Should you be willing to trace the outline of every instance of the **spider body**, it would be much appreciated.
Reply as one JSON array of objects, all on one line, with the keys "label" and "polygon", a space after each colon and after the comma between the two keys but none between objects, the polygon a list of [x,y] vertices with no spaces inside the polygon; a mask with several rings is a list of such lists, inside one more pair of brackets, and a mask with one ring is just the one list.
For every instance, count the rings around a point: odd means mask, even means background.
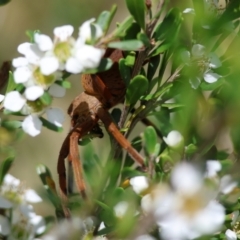
[{"label": "spider body", "polygon": [[99,133],[101,137],[101,131],[97,121],[101,120],[107,130],[140,166],[144,168],[144,161],[141,155],[133,148],[128,140],[122,135],[113,121],[108,111],[110,108],[123,101],[126,91],[126,87],[120,75],[118,64],[119,59],[123,57],[121,50],[113,50],[107,49],[105,56],[110,58],[113,62],[112,68],[105,72],[94,74],[86,74],[82,76],[82,84],[85,91],[83,92],[75,98],[69,107],[68,112],[71,118],[71,123],[72,129],[67,136],[61,148],[58,160],[58,170],[60,186],[62,192],[65,196],[67,194],[66,175],[64,160],[67,157],[72,164],[76,185],[83,197],[87,197],[85,191],[86,189],[83,177],[83,172],[78,151],[78,141],[85,135],[92,131]]}]

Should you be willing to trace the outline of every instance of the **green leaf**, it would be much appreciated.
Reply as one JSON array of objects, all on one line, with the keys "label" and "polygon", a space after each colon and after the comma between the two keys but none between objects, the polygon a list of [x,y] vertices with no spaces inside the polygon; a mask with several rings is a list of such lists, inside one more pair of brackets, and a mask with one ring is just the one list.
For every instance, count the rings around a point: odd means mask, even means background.
[{"label": "green leaf", "polygon": [[9,72],[8,84],[6,90],[6,94],[9,92],[13,91],[16,87],[17,85],[14,80],[14,78],[12,72]]},{"label": "green leaf", "polygon": [[173,42],[171,41],[165,41],[162,43],[157,47],[150,53],[150,57],[152,57],[160,54],[164,52],[169,49],[172,45]]},{"label": "green leaf", "polygon": [[210,91],[214,90],[219,87],[223,85],[225,81],[224,82],[224,78],[221,78],[216,81],[217,82],[212,83],[208,83],[204,81],[202,81],[201,85],[200,83],[200,88],[205,91]]},{"label": "green leaf", "polygon": [[137,35],[137,39],[144,43],[144,44],[146,47],[150,47],[151,45],[151,43],[148,37],[145,33],[140,33]]},{"label": "green leaf", "polygon": [[137,40],[125,40],[127,41],[116,42],[112,42],[108,44],[108,47],[111,48],[120,49],[126,51],[133,51],[138,50],[143,47],[143,43],[141,41]]},{"label": "green leaf", "polygon": [[136,39],[138,34],[141,32],[141,27],[135,22],[133,22],[127,29],[125,33],[125,35],[123,39],[125,40]]},{"label": "green leaf", "polygon": [[132,51],[130,52],[129,52],[125,59],[125,65],[129,67],[133,67],[135,63],[136,56],[136,52]]},{"label": "green leaf", "polygon": [[130,82],[126,92],[126,103],[128,106],[133,105],[139,100],[141,96],[145,94],[148,88],[148,82],[147,78],[142,75],[138,75],[134,77]]},{"label": "green leaf", "polygon": [[129,83],[131,78],[131,70],[125,63],[125,59],[120,59],[118,63],[119,64],[119,68],[122,80],[123,80],[126,85],[127,87]]},{"label": "green leaf", "polygon": [[144,136],[144,144],[148,153],[150,156],[154,154],[155,152],[155,147],[157,143],[157,135],[155,129],[151,126],[147,126],[149,127],[145,128],[143,138]]},{"label": "green leaf", "polygon": [[22,122],[20,121],[14,120],[16,121],[12,120],[13,121],[9,120],[9,122],[7,119],[6,121],[2,121],[1,124],[2,126],[8,129],[9,129],[13,130],[21,127],[22,126]]},{"label": "green leaf", "polygon": [[182,22],[182,15],[179,9],[175,8],[172,8],[168,13],[164,19],[156,28],[153,35],[156,41],[161,41],[165,39],[165,40],[169,41],[173,41],[177,35],[180,29],[180,26]]},{"label": "green leaf", "polygon": [[113,63],[111,59],[107,58],[102,58],[99,66],[97,66],[99,67],[95,69],[91,69],[84,72],[86,74],[92,74],[100,72],[106,71],[110,69]]},{"label": "green leaf", "polygon": [[145,30],[145,0],[126,0],[126,4],[129,11],[134,18],[136,22],[140,25],[143,30]]},{"label": "green leaf", "polygon": [[41,122],[42,120],[43,126],[44,126],[49,129],[57,132],[62,132],[63,130],[63,128],[61,127],[59,127],[45,119],[46,118],[40,117]]},{"label": "green leaf", "polygon": [[31,43],[34,43],[35,42],[34,37],[35,33],[42,33],[38,30],[28,30],[27,29],[26,34],[29,38]]},{"label": "green leaf", "polygon": [[52,98],[48,92],[44,92],[44,94],[39,98],[41,102],[45,105],[51,105],[52,102]]},{"label": "green leaf", "polygon": [[147,74],[147,78],[151,81],[155,74],[160,62],[160,55],[157,55],[151,58],[150,59],[148,66]]},{"label": "green leaf", "polygon": [[52,177],[52,175],[50,171],[45,165],[41,164],[39,164],[38,166],[37,164],[36,170],[42,182],[47,193],[49,199],[55,208],[56,216],[57,214],[58,219],[61,219],[65,217],[64,211],[63,211],[62,207],[62,203],[60,199],[57,194],[55,183]]},{"label": "green leaf", "polygon": [[181,108],[184,107],[184,104],[174,103],[165,103],[160,106],[165,107],[169,109]]},{"label": "green leaf", "polygon": [[114,4],[111,9],[109,13],[109,11],[103,11],[99,16],[96,22],[102,29],[105,34],[108,30],[112,20],[115,14],[117,9],[117,5],[115,4]]},{"label": "green leaf", "polygon": [[3,180],[5,176],[8,172],[10,168],[11,167],[14,160],[14,158],[12,157],[10,157],[8,158],[1,163],[0,168],[0,186],[3,182]]},{"label": "green leaf", "polygon": [[113,36],[117,38],[120,37],[124,37],[126,35],[126,31],[131,25],[133,21],[133,18],[130,16],[124,20],[117,28],[113,33]]},{"label": "green leaf", "polygon": [[71,87],[71,83],[69,81],[65,80],[57,80],[55,83],[62,87],[66,89],[70,89]]},{"label": "green leaf", "polygon": [[0,6],[3,5],[4,5],[10,2],[10,0],[0,0]]}]

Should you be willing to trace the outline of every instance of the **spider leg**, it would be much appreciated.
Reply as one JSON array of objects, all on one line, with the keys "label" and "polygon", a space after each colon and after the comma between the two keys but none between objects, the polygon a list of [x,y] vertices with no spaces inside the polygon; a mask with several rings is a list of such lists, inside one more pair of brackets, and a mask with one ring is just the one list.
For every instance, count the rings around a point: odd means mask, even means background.
[{"label": "spider leg", "polygon": [[80,160],[78,146],[78,141],[81,136],[81,134],[77,131],[75,131],[71,134],[70,139],[70,154],[69,160],[71,160],[72,166],[73,171],[76,185],[78,190],[81,194],[84,199],[86,199],[86,188],[85,183],[83,177],[83,171],[82,166]]},{"label": "spider leg", "polygon": [[96,123],[93,121],[89,121],[81,124],[77,124],[69,133],[65,139],[60,150],[58,159],[57,170],[59,177],[59,182],[61,193],[61,195],[65,198],[67,198],[68,189],[67,188],[67,180],[65,163],[64,159],[68,157],[68,159],[72,164],[74,176],[77,188],[84,198],[86,196],[85,193],[85,185],[83,179],[83,173],[78,151],[78,140],[83,136],[90,130],[93,128]]},{"label": "spider leg", "polygon": [[128,153],[133,159],[134,160],[141,166],[144,171],[146,170],[146,168],[143,157],[132,147],[130,142],[123,136],[114,122],[113,122],[111,117],[109,113],[104,109],[100,107],[97,111],[97,114],[104,124],[106,128],[113,136],[118,142]]}]

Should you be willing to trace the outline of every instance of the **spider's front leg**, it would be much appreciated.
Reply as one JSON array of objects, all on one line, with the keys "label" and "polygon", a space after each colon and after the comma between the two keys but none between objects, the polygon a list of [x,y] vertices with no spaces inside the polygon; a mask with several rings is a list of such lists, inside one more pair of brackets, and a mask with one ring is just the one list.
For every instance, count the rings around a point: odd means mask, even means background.
[{"label": "spider's front leg", "polygon": [[97,114],[104,124],[106,128],[118,142],[128,153],[132,158],[135,161],[140,165],[143,171],[145,171],[147,170],[147,166],[146,168],[143,157],[132,147],[130,142],[123,136],[116,125],[113,121],[108,111],[101,107],[99,107],[97,111]]}]

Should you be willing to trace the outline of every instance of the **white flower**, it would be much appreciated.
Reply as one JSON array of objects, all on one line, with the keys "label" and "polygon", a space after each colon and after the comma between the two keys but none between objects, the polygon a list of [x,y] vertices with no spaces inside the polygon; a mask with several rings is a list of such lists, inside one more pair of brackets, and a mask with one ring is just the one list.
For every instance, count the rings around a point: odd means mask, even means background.
[{"label": "white flower", "polygon": [[21,110],[25,104],[26,103],[26,99],[17,91],[13,91],[8,93],[7,93],[5,97],[3,105],[5,109],[6,109],[13,112],[17,112]]},{"label": "white flower", "polygon": [[196,238],[205,235],[213,234],[219,230],[224,222],[225,218],[225,211],[223,206],[216,201],[215,202],[216,191],[204,184],[204,175],[195,167],[187,163],[182,163],[177,165],[172,172],[171,179],[171,186],[164,185],[160,185],[149,194],[143,197],[142,202],[142,206],[146,213],[151,212],[154,216],[160,228],[160,234],[163,240],[175,239],[183,240]]},{"label": "white flower", "polygon": [[229,240],[237,240],[237,234],[233,231],[229,229],[227,229],[225,233],[226,239]]},{"label": "white flower", "polygon": [[47,56],[43,58],[42,58],[40,62],[40,69],[42,73],[43,74],[48,76],[49,75],[53,73],[58,70],[59,66],[60,66],[59,61],[55,56]]},{"label": "white flower", "polygon": [[79,37],[83,40],[83,44],[84,43],[91,40],[93,36],[92,35],[91,28],[91,24],[93,28],[94,26],[95,34],[95,39],[96,39],[100,38],[103,34],[101,27],[97,24],[92,23],[96,20],[93,18],[89,20],[84,22],[79,29]]},{"label": "white flower", "polygon": [[144,176],[137,176],[130,179],[130,184],[133,188],[134,191],[138,194],[139,194],[145,190],[149,187],[148,179]]},{"label": "white flower", "polygon": [[40,134],[42,126],[42,122],[41,121],[38,117],[39,116],[34,115],[30,115],[26,117],[22,123],[22,128],[24,131],[25,132],[31,136],[34,137]]},{"label": "white flower", "polygon": [[175,130],[174,130],[170,132],[167,137],[163,137],[163,139],[166,143],[168,145],[171,147],[175,147],[179,145],[183,142],[183,137],[180,132],[179,132]]}]

